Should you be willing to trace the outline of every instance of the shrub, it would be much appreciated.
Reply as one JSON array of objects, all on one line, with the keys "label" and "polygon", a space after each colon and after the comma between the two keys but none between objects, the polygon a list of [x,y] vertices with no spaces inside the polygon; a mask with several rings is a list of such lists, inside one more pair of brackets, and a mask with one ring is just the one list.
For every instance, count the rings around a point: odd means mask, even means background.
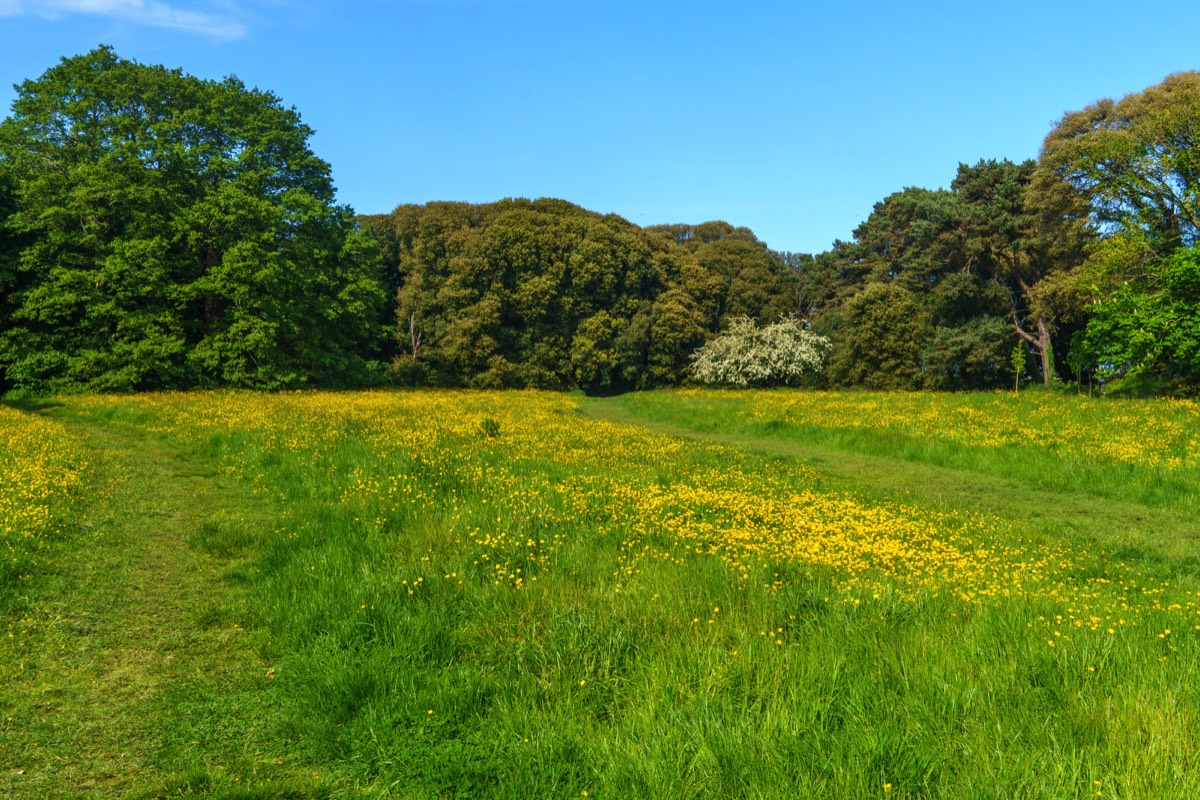
[{"label": "shrub", "polygon": [[823,368],[829,349],[829,340],[804,329],[801,321],[793,317],[781,317],[776,323],[760,327],[749,317],[739,317],[732,320],[728,329],[699,348],[692,356],[691,373],[696,380],[709,385],[760,386],[792,384],[803,378],[819,374]]}]

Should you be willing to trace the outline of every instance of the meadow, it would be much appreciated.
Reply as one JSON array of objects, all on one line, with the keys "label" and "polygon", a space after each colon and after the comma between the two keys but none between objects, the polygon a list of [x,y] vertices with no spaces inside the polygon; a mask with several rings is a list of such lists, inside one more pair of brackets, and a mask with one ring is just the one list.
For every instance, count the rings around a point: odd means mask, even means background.
[{"label": "meadow", "polygon": [[196,393],[60,398],[0,409],[0,531],[7,556],[0,577],[0,795],[8,797],[611,797],[1193,797],[1200,794],[1200,548],[1195,521],[1200,490],[1200,407],[1184,401],[1122,401],[1049,393],[969,395],[672,391],[600,399],[552,393],[427,391],[342,393]]}]

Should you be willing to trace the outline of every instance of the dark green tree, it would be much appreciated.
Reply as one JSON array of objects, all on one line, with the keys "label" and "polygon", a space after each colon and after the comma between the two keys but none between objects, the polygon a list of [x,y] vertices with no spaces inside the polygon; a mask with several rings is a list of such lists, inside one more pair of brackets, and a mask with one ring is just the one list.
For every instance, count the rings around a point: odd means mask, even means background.
[{"label": "dark green tree", "polygon": [[922,388],[927,384],[921,356],[934,331],[930,313],[917,295],[897,283],[871,282],[851,298],[840,311],[837,346],[832,352],[827,368],[830,380],[837,384],[862,386],[881,390]]},{"label": "dark green tree", "polygon": [[772,251],[747,228],[737,228],[723,221],[709,221],[696,226],[682,225],[656,226],[648,229],[668,236],[693,257],[718,283],[717,323],[724,323],[735,317],[747,316],[766,321],[795,311],[791,288],[792,274],[780,255]]},{"label": "dark green tree", "polygon": [[7,327],[11,310],[8,306],[10,293],[14,290],[18,272],[19,248],[17,238],[8,223],[15,209],[15,203],[11,187],[6,180],[6,173],[0,167],[0,331]]},{"label": "dark green tree", "polygon": [[36,80],[19,84],[12,115],[0,125],[0,165],[15,189],[16,207],[8,225],[23,237],[12,323],[0,339],[0,361],[12,382],[33,388],[115,390],[218,384],[269,388],[356,380],[380,333],[376,320],[382,298],[376,245],[357,230],[349,209],[336,205],[328,165],[309,150],[310,129],[272,94],[246,87],[234,77],[218,82],[200,80],[174,70],[127,61],[103,46],[88,54],[63,60]]},{"label": "dark green tree", "polygon": [[[8,223],[16,207],[11,189],[6,179],[6,173],[0,167],[0,338],[11,325],[11,318],[14,308],[14,296],[18,289],[18,280],[19,243]],[[0,368],[0,393],[6,392],[12,386]]]},{"label": "dark green tree", "polygon": [[605,391],[672,384],[684,380],[691,353],[716,331],[731,307],[758,316],[792,308],[787,265],[749,232],[722,223],[642,229],[615,215],[600,215],[558,199],[512,199],[489,204],[433,203],[423,206],[402,206],[386,217],[363,218],[385,248],[396,285],[396,369],[406,380],[482,386],[527,386]]},{"label": "dark green tree", "polygon": [[[836,382],[884,387],[959,389],[991,388],[999,382],[1012,335],[1005,322],[1009,311],[986,246],[972,226],[973,210],[957,190],[932,190],[910,187],[877,203],[868,219],[855,230],[853,242],[838,242],[832,252],[812,260],[810,267],[825,282],[805,291],[810,298],[819,298],[825,308],[815,311],[816,330],[829,336],[835,345],[828,376]],[[892,321],[918,339],[902,345],[893,334],[877,329],[890,312],[879,304],[888,297],[914,312],[912,323]],[[881,334],[879,353],[871,353],[871,336]],[[854,329],[864,324],[872,334]]]},{"label": "dark green tree", "polygon": [[395,271],[398,276],[396,332],[399,345],[398,368],[449,383],[602,389],[625,383],[638,372],[627,360],[638,355],[624,346],[628,326],[643,302],[662,289],[652,254],[654,242],[624,219],[592,213],[561,200],[508,200],[482,206],[451,203],[399,207],[387,221],[375,220],[369,224],[391,229],[382,238],[396,243]]},{"label": "dark green tree", "polygon": [[965,210],[965,233],[976,268],[988,277],[1008,302],[1010,328],[1033,349],[1043,383],[1048,384],[1057,379],[1055,344],[1071,340],[1081,309],[1074,293],[1068,290],[1070,278],[1086,259],[1086,247],[1093,237],[1079,218],[1087,202],[1078,192],[1050,189],[1037,179],[1035,162],[1028,161],[1018,164],[1008,161],[983,160],[971,166],[961,164],[952,186]]}]

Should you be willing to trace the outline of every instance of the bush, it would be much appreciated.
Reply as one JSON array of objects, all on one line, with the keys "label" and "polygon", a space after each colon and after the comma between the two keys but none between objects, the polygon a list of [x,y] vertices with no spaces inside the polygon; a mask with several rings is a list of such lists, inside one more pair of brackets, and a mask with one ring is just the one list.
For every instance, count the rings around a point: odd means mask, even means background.
[{"label": "bush", "polygon": [[711,385],[760,386],[793,384],[803,378],[820,374],[829,350],[829,340],[803,329],[801,321],[793,317],[781,317],[778,322],[761,328],[749,317],[740,317],[732,320],[727,331],[712,339],[694,353],[692,358],[691,373],[700,382]]}]

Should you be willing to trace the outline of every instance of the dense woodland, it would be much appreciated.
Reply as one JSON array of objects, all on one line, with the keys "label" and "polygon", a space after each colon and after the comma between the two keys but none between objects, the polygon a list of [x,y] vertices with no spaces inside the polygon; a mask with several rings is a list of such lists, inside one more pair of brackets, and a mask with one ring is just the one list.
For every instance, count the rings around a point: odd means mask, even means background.
[{"label": "dense woodland", "polygon": [[125,60],[103,46],[21,84],[10,115],[0,126],[0,389],[126,391],[214,386],[272,388],[390,383],[615,391],[688,383],[698,349],[714,338],[785,319],[829,345],[822,365],[788,380],[816,385],[955,390],[1012,387],[1017,378],[1045,383],[1106,381],[1111,390],[1192,395],[1200,390],[1200,172],[1200,72],[1181,73],[1119,101],[1103,100],[1063,116],[1047,135],[1037,161],[982,160],[958,167],[948,189],[906,188],[878,202],[851,238],[818,255],[774,252],[750,231],[722,221],[641,227],[555,199],[401,205],[390,214],[357,217],[335,202],[331,171],[307,146],[311,131],[277,97],[229,78],[217,83]]}]

